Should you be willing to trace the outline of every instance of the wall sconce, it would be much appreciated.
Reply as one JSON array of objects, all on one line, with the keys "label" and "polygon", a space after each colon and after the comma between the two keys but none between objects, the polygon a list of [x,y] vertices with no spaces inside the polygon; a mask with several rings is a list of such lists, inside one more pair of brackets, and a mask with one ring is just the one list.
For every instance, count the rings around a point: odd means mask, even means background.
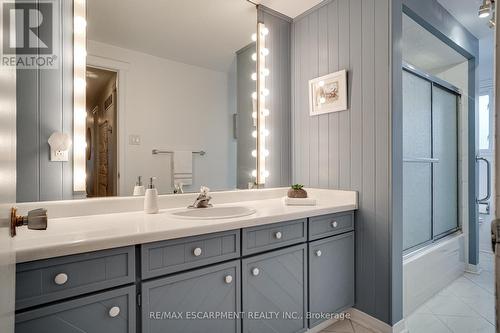
[{"label": "wall sconce", "polygon": [[60,132],[55,132],[49,137],[48,142],[50,146],[50,161],[61,161],[65,162],[69,161],[68,151],[72,144],[71,138],[69,134]]},{"label": "wall sconce", "polygon": [[256,178],[255,183],[258,185],[264,185],[267,177],[269,177],[269,171],[266,170],[266,157],[269,156],[269,152],[266,148],[266,138],[269,134],[269,130],[266,127],[266,117],[268,117],[270,112],[266,107],[266,100],[269,96],[270,92],[266,87],[266,78],[271,73],[267,67],[265,58],[269,55],[270,51],[266,47],[266,37],[269,33],[268,29],[263,23],[259,22],[257,26],[257,33],[252,36],[252,40],[256,42],[256,53],[252,55],[252,60],[256,61],[256,73],[251,74],[251,79],[256,81],[257,91],[252,94],[252,99],[256,102],[257,110],[253,112],[252,116],[255,120],[256,130],[252,132],[252,136],[256,139],[256,150],[252,151],[252,156],[256,158],[256,170],[252,171],[252,176]]}]

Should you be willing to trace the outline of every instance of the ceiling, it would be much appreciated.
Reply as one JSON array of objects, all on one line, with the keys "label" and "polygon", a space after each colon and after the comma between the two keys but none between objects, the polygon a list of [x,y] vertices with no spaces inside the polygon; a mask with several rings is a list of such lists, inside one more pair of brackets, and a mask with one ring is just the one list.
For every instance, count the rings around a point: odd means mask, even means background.
[{"label": "ceiling", "polygon": [[488,27],[488,22],[489,18],[484,18],[482,19],[478,17],[478,10],[483,0],[438,0],[439,3],[444,7],[460,22],[474,35],[479,39],[490,36],[494,31]]},{"label": "ceiling", "polygon": [[294,18],[303,13],[309,9],[322,2],[324,0],[260,0],[255,2],[261,4],[285,15],[289,17]]},{"label": "ceiling", "polygon": [[444,43],[406,15],[403,15],[403,39],[402,44],[403,60],[425,71],[432,73],[439,69],[444,69],[468,60]]},{"label": "ceiling", "polygon": [[234,59],[234,53],[251,42],[251,36],[256,28],[256,11],[255,6],[244,0],[140,0],[87,0],[87,27],[88,39],[97,41],[189,64],[225,72],[229,70]]}]

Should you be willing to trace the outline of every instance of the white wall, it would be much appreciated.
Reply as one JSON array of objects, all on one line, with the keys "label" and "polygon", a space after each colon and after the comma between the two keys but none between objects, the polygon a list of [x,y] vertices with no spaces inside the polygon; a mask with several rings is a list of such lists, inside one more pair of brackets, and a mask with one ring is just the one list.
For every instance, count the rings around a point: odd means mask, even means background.
[{"label": "white wall", "polygon": [[492,85],[493,81],[494,59],[494,53],[493,49],[494,45],[493,36],[493,32],[490,36],[483,38],[479,40],[479,64],[478,69],[479,83],[480,87],[488,83]]},{"label": "white wall", "polygon": [[[140,175],[145,179],[152,176],[157,177],[156,183],[160,193],[171,192],[171,155],[152,155],[152,149],[176,150],[203,150],[207,152],[206,156],[193,155],[194,173],[193,186],[185,187],[186,191],[197,191],[200,185],[206,185],[215,190],[234,188],[236,182],[233,170],[235,155],[230,146],[232,142],[232,128],[228,126],[234,105],[229,102],[229,92],[228,73],[220,72],[181,63],[93,41],[88,41],[88,56],[110,59],[126,63],[125,87],[118,86],[118,94],[124,94],[124,105],[119,105],[118,115],[119,119],[118,137],[121,144],[120,171],[123,186],[120,190],[120,195],[131,195],[136,178]],[[141,135],[141,145],[129,145],[129,135]]]}]

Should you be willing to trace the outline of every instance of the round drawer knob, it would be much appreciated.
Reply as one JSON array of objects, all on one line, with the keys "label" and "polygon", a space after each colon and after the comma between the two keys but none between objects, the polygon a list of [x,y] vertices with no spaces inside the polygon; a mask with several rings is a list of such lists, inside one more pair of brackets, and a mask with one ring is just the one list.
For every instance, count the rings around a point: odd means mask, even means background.
[{"label": "round drawer knob", "polygon": [[283,235],[282,234],[281,232],[276,232],[275,235],[276,240],[277,239],[281,239]]},{"label": "round drawer knob", "polygon": [[258,276],[260,274],[260,270],[257,268],[253,268],[252,271],[252,275],[254,276]]},{"label": "round drawer knob", "polygon": [[60,273],[55,276],[54,281],[57,285],[61,285],[65,284],[68,280],[68,275],[64,273]]},{"label": "round drawer knob", "polygon": [[331,224],[333,228],[337,228],[338,226],[338,222],[337,221],[333,221],[335,222],[331,222],[333,223]]},{"label": "round drawer knob", "polygon": [[231,275],[227,275],[224,280],[225,280],[226,284],[231,284],[233,280],[233,277]]},{"label": "round drawer knob", "polygon": [[195,248],[193,252],[194,256],[198,256],[197,257],[201,255],[202,253],[202,249],[200,248]]},{"label": "round drawer knob", "polygon": [[112,307],[109,311],[109,316],[113,318],[119,315],[120,311],[120,308],[116,306]]},{"label": "round drawer knob", "polygon": [[322,251],[320,250],[318,250],[315,252],[317,257],[321,257],[322,253]]}]

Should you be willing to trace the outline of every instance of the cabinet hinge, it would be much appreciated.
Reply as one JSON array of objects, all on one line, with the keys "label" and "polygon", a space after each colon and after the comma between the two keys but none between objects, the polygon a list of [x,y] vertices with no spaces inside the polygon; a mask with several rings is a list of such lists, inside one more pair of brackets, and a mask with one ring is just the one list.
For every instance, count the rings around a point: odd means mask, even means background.
[{"label": "cabinet hinge", "polygon": [[142,301],[142,297],[141,293],[138,293],[137,296],[137,306],[140,307],[141,307],[142,304],[141,299]]}]

